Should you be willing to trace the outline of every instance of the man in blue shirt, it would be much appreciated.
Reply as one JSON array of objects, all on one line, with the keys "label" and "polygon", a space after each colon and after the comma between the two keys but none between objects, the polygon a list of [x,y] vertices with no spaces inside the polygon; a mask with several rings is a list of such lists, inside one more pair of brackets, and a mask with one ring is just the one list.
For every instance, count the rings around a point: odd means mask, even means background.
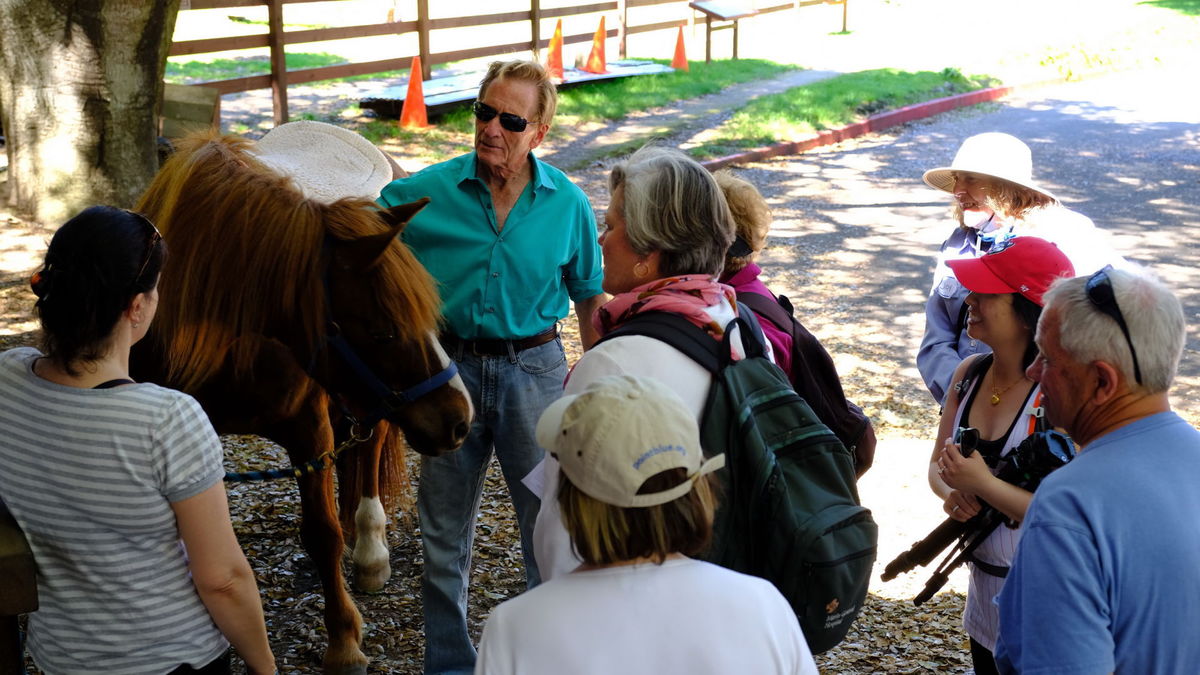
[{"label": "man in blue shirt", "polygon": [[1186,328],[1179,299],[1146,271],[1105,269],[1091,276],[1060,281],[1048,292],[1036,339],[1041,353],[1027,373],[1041,383],[1047,420],[1066,429],[1082,448],[1076,459],[1047,478],[1033,495],[1012,569],[997,600],[1000,610],[1000,633],[995,656],[1001,673],[1194,673],[1200,663],[1200,640],[1195,639],[1200,611],[1200,434],[1171,410],[1167,395],[1182,353]]},{"label": "man in blue shirt", "polygon": [[422,585],[426,643],[425,673],[472,673],[476,654],[467,631],[466,604],[475,521],[488,462],[495,451],[514,504],[520,529],[528,587],[539,583],[531,539],[540,501],[521,481],[543,458],[533,435],[541,412],[560,395],[568,368],[556,325],[574,303],[584,349],[597,339],[589,318],[604,298],[601,287],[602,271],[594,214],[585,194],[558,170],[536,159],[532,153],[548,130],[556,108],[556,89],[541,65],[528,61],[492,62],[475,103],[475,151],[395,181],[383,189],[380,202],[389,206],[429,196],[433,201],[410,222],[401,236],[440,285],[445,323],[442,340],[470,392],[476,415],[470,434],[460,451],[441,457],[423,457],[417,498],[424,554]]}]

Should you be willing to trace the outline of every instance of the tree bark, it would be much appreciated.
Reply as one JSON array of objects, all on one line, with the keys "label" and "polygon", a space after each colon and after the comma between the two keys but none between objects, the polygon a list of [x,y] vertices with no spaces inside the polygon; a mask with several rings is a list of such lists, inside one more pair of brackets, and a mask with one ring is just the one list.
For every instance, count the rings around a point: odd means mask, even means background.
[{"label": "tree bark", "polygon": [[8,158],[9,203],[19,212],[43,223],[60,223],[92,204],[132,205],[157,171],[157,121],[166,59],[180,0],[0,0],[0,108]]}]

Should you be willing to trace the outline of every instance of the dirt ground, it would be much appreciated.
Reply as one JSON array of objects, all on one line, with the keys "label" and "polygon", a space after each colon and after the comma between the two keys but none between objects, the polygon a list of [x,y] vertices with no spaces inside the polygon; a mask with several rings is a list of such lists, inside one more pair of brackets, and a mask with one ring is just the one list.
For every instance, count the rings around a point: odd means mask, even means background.
[{"label": "dirt ground", "polygon": [[[319,586],[298,541],[298,499],[293,485],[286,481],[267,484],[242,484],[229,488],[236,528],[258,575],[272,637],[283,672],[316,672],[324,643]],[[918,610],[906,602],[922,586],[926,573],[917,572],[873,590],[868,608],[845,643],[821,658],[826,672],[915,672],[921,670],[960,672],[967,664],[958,620],[965,584],[960,572],[932,602]],[[934,420],[930,406],[915,389],[901,396],[896,416],[880,416],[870,390],[891,376],[889,372],[861,373],[846,381],[847,391],[875,417],[881,440],[877,463],[860,484],[864,502],[875,511],[884,538],[878,559],[885,563],[936,525],[941,515],[934,500],[925,498],[923,480],[905,458],[925,452],[926,441],[917,441]],[[374,672],[419,673],[422,644],[419,596],[420,545],[414,517],[402,514],[391,532],[393,579],[381,594],[355,594],[366,620],[364,643]],[[523,578],[514,521],[497,470],[489,478],[480,515],[470,610],[472,628],[476,636],[492,606],[520,592]],[[26,283],[52,230],[36,227],[6,214],[0,234],[0,348],[31,343],[36,337],[30,311],[33,299]],[[278,466],[286,461],[281,450],[252,438],[225,438],[231,471]],[[813,257],[820,251],[789,245],[787,257],[773,247],[764,263],[771,276],[803,283],[818,271],[795,266],[790,256]],[[601,218],[607,203],[605,181],[610,163],[600,163],[574,176],[590,195]],[[880,349],[895,352],[896,364],[902,364],[900,351],[867,340],[848,350],[850,335],[828,342],[838,358],[881,359]],[[577,327],[572,316],[562,325],[572,361],[579,357]],[[838,302],[823,303],[810,325],[837,323]],[[855,356],[863,348],[876,353]],[[746,173],[751,180],[759,167]]]},{"label": "dirt ground", "polygon": [[[1087,214],[1103,214],[1123,252],[1137,250],[1145,263],[1167,255],[1162,268],[1187,297],[1188,317],[1196,316],[1195,259],[1184,226],[1195,221],[1200,200],[1196,138],[1162,120],[1136,132],[1142,150],[1100,148],[1094,140],[1112,138],[1113,128],[1087,126],[1112,110],[1131,115],[1125,107],[1079,103],[1069,91],[1051,97],[970,109],[808,154],[747,165],[735,171],[760,187],[775,212],[776,224],[761,263],[770,286],[794,299],[802,319],[835,356],[848,394],[874,418],[880,439],[875,465],[859,484],[863,502],[873,510],[881,532],[877,570],[937,525],[944,517],[925,484],[924,472],[938,411],[917,377],[913,358],[923,325],[921,310],[932,269],[932,253],[943,234],[946,199],[920,183],[920,171],[948,161],[960,139],[983,128],[1001,128],[1036,141],[1035,157],[1053,158],[1072,140],[1037,117],[1048,109],[1075,106],[1084,111],[1068,118],[1074,133],[1095,133],[1086,153],[1038,165],[1056,192],[1075,203],[1091,198]],[[289,482],[237,485],[230,489],[236,528],[258,574],[272,637],[283,672],[317,672],[324,639],[320,618],[322,598],[298,541],[295,489]],[[874,578],[868,605],[846,642],[818,659],[825,673],[966,672],[970,665],[958,621],[966,579],[961,570],[928,605],[915,609],[908,600],[921,588],[930,571],[920,570],[885,584]],[[355,594],[366,620],[364,643],[374,672],[419,673],[422,645],[419,597],[420,545],[414,518],[401,515],[391,533],[393,578],[381,594]],[[496,472],[489,479],[481,511],[470,608],[471,626],[476,635],[492,606],[519,592],[522,579],[515,526]],[[34,340],[27,280],[50,232],[0,213],[0,348]],[[276,466],[284,461],[279,450],[252,439],[227,438],[230,470]],[[1194,327],[1174,403],[1189,420],[1196,423],[1197,359]],[[590,196],[599,217],[607,206],[606,176],[612,162],[597,162],[571,175]],[[570,318],[563,324],[572,358],[578,358],[577,327]],[[1114,186],[1131,185],[1130,166],[1141,181],[1135,200]],[[1124,245],[1148,240],[1143,229],[1162,225],[1150,249]]]},{"label": "dirt ground", "polygon": [[[230,487],[235,526],[258,576],[272,638],[283,672],[318,672],[324,641],[321,592],[298,539],[298,497],[290,481],[265,484],[243,484]],[[820,659],[826,672],[915,672],[926,669],[956,673],[967,666],[962,634],[957,628],[964,584],[961,572],[935,600],[918,610],[906,601],[919,590],[927,574],[919,571],[874,590],[868,608],[845,643]],[[865,503],[874,510],[886,543],[881,543],[879,558],[885,563],[941,521],[936,501],[911,494],[926,489],[904,458],[925,452],[926,442],[911,440],[922,436],[934,417],[918,391],[910,391],[904,413],[888,423],[872,409],[871,384],[890,377],[883,372],[846,381],[847,389],[877,420],[881,441],[877,463],[860,485]],[[393,578],[381,594],[355,594],[366,621],[364,648],[372,662],[372,672],[419,673],[422,648],[422,629],[419,600],[420,544],[414,516],[400,515],[391,531]],[[523,578],[516,529],[498,471],[491,472],[480,513],[470,608],[471,627],[476,637],[491,607],[520,592]],[[36,337],[27,282],[52,232],[5,214],[0,227],[0,349],[35,341]],[[282,451],[255,438],[225,438],[230,470],[272,467],[285,463]],[[573,177],[588,191],[601,218],[607,203],[605,182],[609,165],[601,163]],[[817,270],[800,271],[776,252],[763,264],[780,278],[806,279]],[[572,361],[579,357],[577,327],[572,316],[562,324]],[[827,316],[834,323],[838,303],[828,303],[815,318]],[[846,353],[841,337],[830,345],[831,349],[852,355],[869,341]],[[808,257],[818,252],[801,247],[800,254]]]}]

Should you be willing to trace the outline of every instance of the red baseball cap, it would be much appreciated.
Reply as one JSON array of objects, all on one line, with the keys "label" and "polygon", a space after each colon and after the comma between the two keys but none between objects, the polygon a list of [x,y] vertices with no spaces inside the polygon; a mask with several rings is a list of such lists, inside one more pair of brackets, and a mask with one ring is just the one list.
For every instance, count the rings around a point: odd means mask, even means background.
[{"label": "red baseball cap", "polygon": [[1075,276],[1074,267],[1065,254],[1053,243],[1037,237],[1017,236],[994,244],[988,252],[978,257],[946,261],[959,282],[970,291],[989,294],[1010,293],[1019,293],[1039,306],[1043,305],[1042,296],[1057,278]]}]

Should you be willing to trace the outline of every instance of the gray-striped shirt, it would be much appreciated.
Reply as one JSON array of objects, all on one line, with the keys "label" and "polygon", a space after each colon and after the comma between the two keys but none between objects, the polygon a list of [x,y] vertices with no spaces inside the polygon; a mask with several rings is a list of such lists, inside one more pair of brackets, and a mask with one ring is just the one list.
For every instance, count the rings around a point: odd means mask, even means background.
[{"label": "gray-striped shirt", "polygon": [[99,390],[68,387],[42,380],[31,369],[40,352],[28,347],[0,353],[0,494],[29,539],[38,568],[39,610],[30,615],[28,646],[37,665],[48,673],[165,673],[184,663],[200,667],[218,656],[228,646],[201,601],[192,582],[171,504],[199,494],[222,479],[221,444],[199,405],[188,395],[149,383]]}]

